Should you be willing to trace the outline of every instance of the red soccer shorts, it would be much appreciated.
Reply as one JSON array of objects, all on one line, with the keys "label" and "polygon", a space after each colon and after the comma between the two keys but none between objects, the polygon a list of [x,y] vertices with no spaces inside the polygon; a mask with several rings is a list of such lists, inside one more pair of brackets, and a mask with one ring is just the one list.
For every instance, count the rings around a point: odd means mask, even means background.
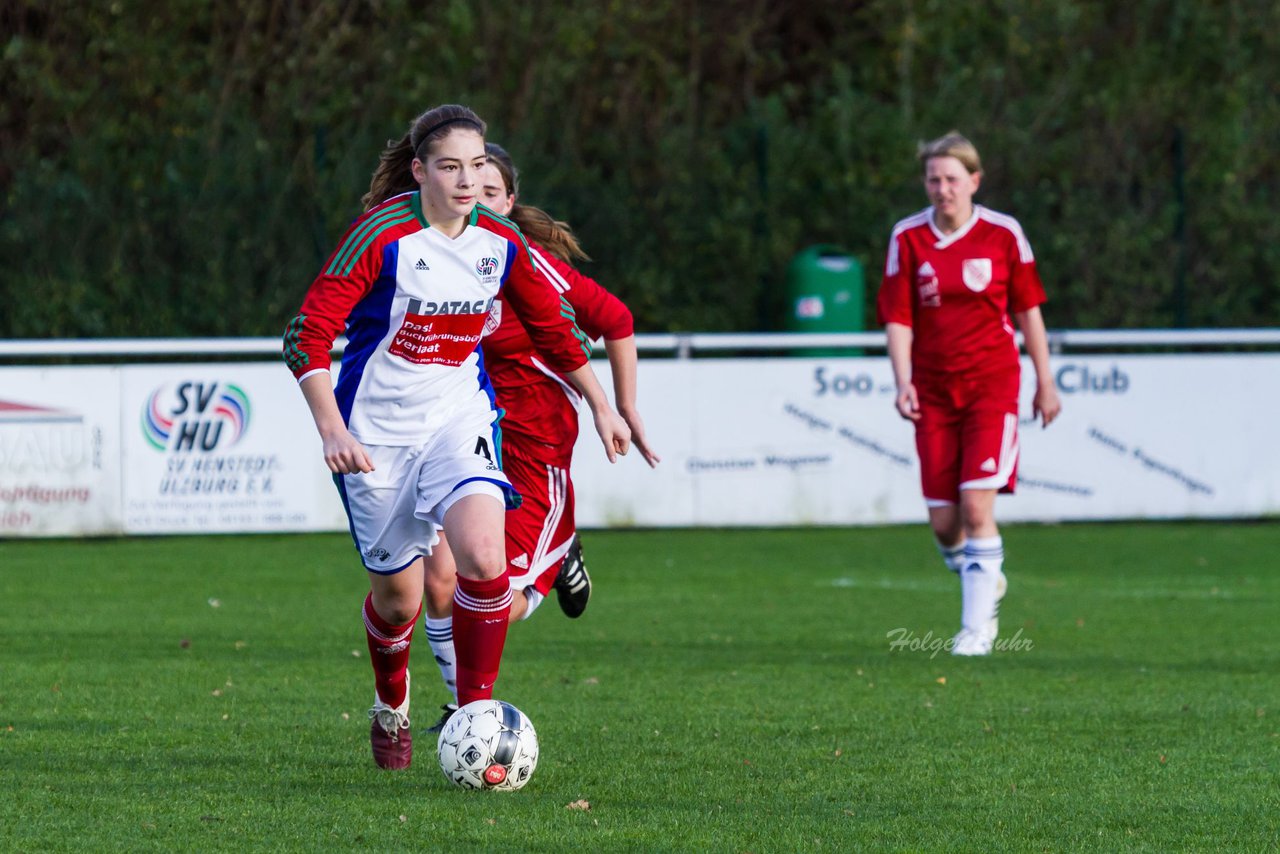
[{"label": "red soccer shorts", "polygon": [[564,557],[575,535],[574,494],[567,456],[532,441],[519,439],[509,434],[503,442],[503,469],[523,499],[520,507],[506,513],[506,555],[512,590],[519,590],[531,586],[545,596],[550,592]]},{"label": "red soccer shorts", "polygon": [[951,378],[945,381],[923,379],[916,386],[922,418],[916,423],[916,444],[920,461],[923,494],[929,506],[958,504],[960,489],[994,489],[1007,494],[1014,492],[1018,455],[1018,405],[1019,375],[1017,371],[972,378]]}]

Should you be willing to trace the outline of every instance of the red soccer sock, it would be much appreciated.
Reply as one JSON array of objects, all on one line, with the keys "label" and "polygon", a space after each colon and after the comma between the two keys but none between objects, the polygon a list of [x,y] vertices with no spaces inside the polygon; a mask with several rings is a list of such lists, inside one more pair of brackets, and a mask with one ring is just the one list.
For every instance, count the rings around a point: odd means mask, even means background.
[{"label": "red soccer sock", "polygon": [[407,673],[412,635],[418,616],[404,625],[396,626],[390,624],[374,611],[371,592],[365,600],[363,612],[369,650],[375,677],[376,692],[380,700],[394,708],[399,708],[404,702],[407,689]]},{"label": "red soccer sock", "polygon": [[508,574],[505,570],[499,577],[481,582],[458,575],[454,597],[453,630],[456,658],[458,704],[463,705],[476,700],[492,698],[508,628],[508,619],[512,597]]}]

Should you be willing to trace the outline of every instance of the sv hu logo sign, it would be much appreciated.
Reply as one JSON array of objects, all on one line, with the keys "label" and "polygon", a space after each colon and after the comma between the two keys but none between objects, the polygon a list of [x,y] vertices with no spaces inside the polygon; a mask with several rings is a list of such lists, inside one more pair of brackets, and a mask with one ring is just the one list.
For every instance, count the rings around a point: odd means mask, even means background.
[{"label": "sv hu logo sign", "polygon": [[237,443],[247,430],[250,416],[250,403],[247,394],[239,387],[230,383],[186,381],[174,387],[162,386],[150,395],[143,409],[141,427],[145,440],[158,451],[191,452],[210,452],[220,447],[228,447]]}]

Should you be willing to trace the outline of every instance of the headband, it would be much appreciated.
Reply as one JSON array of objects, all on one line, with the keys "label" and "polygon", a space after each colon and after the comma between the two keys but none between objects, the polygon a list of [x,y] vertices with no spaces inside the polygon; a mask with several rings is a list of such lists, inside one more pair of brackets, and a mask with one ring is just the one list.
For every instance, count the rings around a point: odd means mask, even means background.
[{"label": "headband", "polygon": [[479,133],[483,136],[484,130],[483,126],[477,119],[465,116],[459,116],[451,118],[445,119],[437,123],[430,128],[423,134],[419,143],[415,146],[414,151],[416,157],[419,150],[422,146],[434,133],[451,124],[460,123],[465,123],[472,124]]}]

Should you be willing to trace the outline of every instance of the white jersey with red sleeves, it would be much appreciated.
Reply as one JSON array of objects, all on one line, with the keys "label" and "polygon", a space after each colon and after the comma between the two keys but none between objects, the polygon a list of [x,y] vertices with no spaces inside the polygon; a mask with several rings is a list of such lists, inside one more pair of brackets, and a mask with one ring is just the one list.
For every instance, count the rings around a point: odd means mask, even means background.
[{"label": "white jersey with red sleeves", "polygon": [[1036,307],[1046,300],[1029,242],[1015,218],[976,205],[971,219],[954,232],[944,235],[934,223],[932,207],[900,221],[893,229],[877,305],[879,323],[900,323],[913,328],[912,364],[914,376],[972,375],[1018,368],[1018,354],[1010,315]]},{"label": "white jersey with red sleeves", "polygon": [[[502,426],[509,442],[515,437],[528,438],[544,444],[565,447],[570,451],[577,435],[579,394],[537,351],[519,316],[501,298],[495,302],[490,331],[482,341],[485,360],[500,405],[507,411]],[[579,327],[592,339],[615,340],[634,334],[633,316],[624,303],[592,279],[535,244],[530,244],[530,253],[538,270],[544,273],[573,310]]]},{"label": "white jersey with red sleeves", "polygon": [[513,224],[478,205],[459,236],[451,239],[426,223],[417,191],[399,195],[368,211],[353,223],[308,291],[298,315],[290,322],[284,337],[285,361],[299,380],[329,367],[331,345],[344,328],[348,339],[335,396],[351,434],[361,442],[379,445],[418,445],[465,406],[496,406],[478,345],[498,290],[522,313],[532,343],[557,371],[571,371],[586,363],[591,346],[575,324],[573,312],[544,275],[535,270],[524,240]]}]

